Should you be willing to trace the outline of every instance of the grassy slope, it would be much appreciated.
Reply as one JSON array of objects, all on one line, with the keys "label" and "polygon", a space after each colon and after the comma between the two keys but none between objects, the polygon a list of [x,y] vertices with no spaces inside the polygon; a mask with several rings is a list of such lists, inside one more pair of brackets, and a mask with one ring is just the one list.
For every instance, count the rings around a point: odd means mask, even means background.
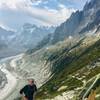
[{"label": "grassy slope", "polygon": [[[52,98],[59,94],[60,94],[65,91],[72,90],[73,90],[78,87],[80,87],[84,84],[83,83],[80,79],[79,81],[76,77],[71,77],[72,75],[76,75],[77,73],[79,74],[78,77],[80,76],[81,78],[84,74],[85,76],[84,80],[89,80],[91,78],[95,75],[99,73],[100,73],[100,68],[95,68],[90,70],[89,69],[90,73],[85,73],[88,69],[85,67],[90,64],[94,61],[100,57],[100,41],[99,39],[96,43],[91,46],[88,46],[90,47],[83,49],[85,48],[78,48],[77,50],[77,48],[81,43],[81,41],[79,41],[78,45],[74,46],[73,47],[69,49],[65,49],[61,52],[59,53],[58,51],[55,55],[55,53],[51,54],[54,55],[49,57],[49,62],[50,60],[53,66],[52,70],[54,74],[52,78],[45,84],[41,87],[37,95],[37,99],[39,99]],[[67,86],[69,87],[65,89],[59,92],[58,93],[58,89],[62,86]],[[72,52],[69,51],[73,50],[72,51]]]}]

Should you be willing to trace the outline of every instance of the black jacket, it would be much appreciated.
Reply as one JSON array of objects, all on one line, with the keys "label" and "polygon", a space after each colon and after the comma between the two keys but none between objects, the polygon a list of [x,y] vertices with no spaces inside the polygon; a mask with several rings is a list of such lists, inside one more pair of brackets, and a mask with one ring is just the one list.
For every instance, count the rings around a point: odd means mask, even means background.
[{"label": "black jacket", "polygon": [[24,93],[26,98],[29,100],[33,100],[33,96],[34,94],[37,90],[37,88],[35,84],[31,86],[32,85],[29,85],[23,86],[25,87],[20,90],[20,94],[23,94]]}]

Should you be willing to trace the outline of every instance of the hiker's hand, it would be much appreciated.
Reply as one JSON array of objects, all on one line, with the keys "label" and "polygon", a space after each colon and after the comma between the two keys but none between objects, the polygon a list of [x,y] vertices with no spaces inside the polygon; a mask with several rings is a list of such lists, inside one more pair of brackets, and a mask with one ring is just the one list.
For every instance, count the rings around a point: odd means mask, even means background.
[{"label": "hiker's hand", "polygon": [[21,100],[28,100],[25,96],[21,97],[24,99]]}]

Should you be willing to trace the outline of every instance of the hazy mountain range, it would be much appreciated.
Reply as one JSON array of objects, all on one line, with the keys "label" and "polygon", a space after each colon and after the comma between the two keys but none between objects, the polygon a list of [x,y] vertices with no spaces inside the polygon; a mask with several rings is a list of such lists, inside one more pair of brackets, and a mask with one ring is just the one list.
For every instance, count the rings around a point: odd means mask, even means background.
[{"label": "hazy mountain range", "polygon": [[46,35],[51,34],[54,32],[55,28],[56,27],[38,27],[38,26],[27,23],[25,24],[24,24],[22,28],[16,32],[12,31],[7,31],[7,30],[0,27],[0,50],[1,58],[7,55],[8,56],[15,55],[19,53],[24,52],[28,49],[34,48],[38,43],[38,42],[42,40]]}]

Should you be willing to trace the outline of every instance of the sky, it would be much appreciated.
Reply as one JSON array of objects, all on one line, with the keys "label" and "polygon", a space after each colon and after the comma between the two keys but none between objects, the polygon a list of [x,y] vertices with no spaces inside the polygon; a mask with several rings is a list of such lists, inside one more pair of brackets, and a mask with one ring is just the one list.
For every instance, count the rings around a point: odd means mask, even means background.
[{"label": "sky", "polygon": [[11,30],[16,30],[14,31],[18,30],[26,23],[36,24],[38,26],[56,26],[60,24],[68,19],[72,13],[73,12],[75,12],[77,10],[82,10],[87,0],[0,0],[0,26],[6,29]]}]

